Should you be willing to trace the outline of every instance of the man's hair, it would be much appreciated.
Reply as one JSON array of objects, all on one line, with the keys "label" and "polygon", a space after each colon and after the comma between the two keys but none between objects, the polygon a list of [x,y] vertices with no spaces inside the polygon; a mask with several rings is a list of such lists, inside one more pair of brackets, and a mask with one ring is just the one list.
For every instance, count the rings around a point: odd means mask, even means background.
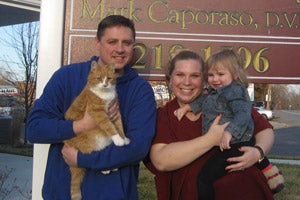
[{"label": "man's hair", "polygon": [[135,40],[136,32],[135,34],[135,29],[133,21],[121,15],[111,15],[106,17],[99,23],[97,33],[97,38],[100,40],[103,35],[106,28],[117,26],[121,26],[130,28],[132,32],[134,40]]}]

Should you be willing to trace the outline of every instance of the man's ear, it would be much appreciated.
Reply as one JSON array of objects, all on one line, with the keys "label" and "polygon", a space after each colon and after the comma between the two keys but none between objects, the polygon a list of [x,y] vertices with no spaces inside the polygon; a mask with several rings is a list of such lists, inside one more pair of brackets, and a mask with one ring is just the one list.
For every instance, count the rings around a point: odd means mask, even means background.
[{"label": "man's ear", "polygon": [[95,46],[98,51],[100,48],[100,41],[96,35],[94,39],[95,41]]}]

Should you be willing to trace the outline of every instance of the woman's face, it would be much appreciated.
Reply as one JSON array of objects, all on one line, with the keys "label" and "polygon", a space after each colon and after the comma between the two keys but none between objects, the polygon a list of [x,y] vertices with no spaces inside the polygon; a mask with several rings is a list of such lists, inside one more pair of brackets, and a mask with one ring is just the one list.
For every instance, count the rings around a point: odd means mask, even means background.
[{"label": "woman's face", "polygon": [[189,60],[178,60],[175,64],[174,70],[171,75],[170,83],[171,85],[171,89],[173,93],[177,98],[178,102],[180,105],[189,103],[193,100],[201,93],[202,89],[203,75],[201,71],[202,66],[200,64],[197,60],[191,59],[187,59]]}]

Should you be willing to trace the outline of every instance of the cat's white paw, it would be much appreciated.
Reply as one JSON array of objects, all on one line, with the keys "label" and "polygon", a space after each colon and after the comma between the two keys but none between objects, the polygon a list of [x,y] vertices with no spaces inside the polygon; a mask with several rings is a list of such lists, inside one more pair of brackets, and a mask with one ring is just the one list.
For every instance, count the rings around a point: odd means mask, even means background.
[{"label": "cat's white paw", "polygon": [[111,170],[102,170],[101,173],[106,175],[111,173]]},{"label": "cat's white paw", "polygon": [[124,139],[125,145],[128,145],[130,143],[130,139],[126,137]]},{"label": "cat's white paw", "polygon": [[114,172],[118,171],[118,168],[115,168],[111,170],[102,170],[101,173],[105,175],[112,173],[110,172]]},{"label": "cat's white paw", "polygon": [[79,193],[71,194],[71,199],[74,200],[81,200],[82,198],[81,192]]},{"label": "cat's white paw", "polygon": [[117,146],[123,146],[129,144],[130,140],[127,138],[123,139],[120,135],[117,134],[117,135],[112,136],[113,143]]}]

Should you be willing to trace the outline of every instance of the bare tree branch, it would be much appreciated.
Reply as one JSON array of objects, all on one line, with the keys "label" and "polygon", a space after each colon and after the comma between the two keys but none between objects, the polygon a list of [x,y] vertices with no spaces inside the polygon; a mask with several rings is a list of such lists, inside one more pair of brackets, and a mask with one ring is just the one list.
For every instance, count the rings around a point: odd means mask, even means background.
[{"label": "bare tree branch", "polygon": [[11,26],[11,30],[6,32],[7,37],[0,37],[0,42],[6,46],[14,49],[17,58],[13,59],[8,55],[4,55],[1,59],[5,64],[5,70],[2,69],[1,74],[1,78],[12,85],[18,88],[19,94],[19,103],[23,106],[25,110],[25,114],[24,121],[25,122],[33,105],[35,98],[35,94],[37,74],[38,52],[39,22],[31,22],[29,23],[15,25]]}]

